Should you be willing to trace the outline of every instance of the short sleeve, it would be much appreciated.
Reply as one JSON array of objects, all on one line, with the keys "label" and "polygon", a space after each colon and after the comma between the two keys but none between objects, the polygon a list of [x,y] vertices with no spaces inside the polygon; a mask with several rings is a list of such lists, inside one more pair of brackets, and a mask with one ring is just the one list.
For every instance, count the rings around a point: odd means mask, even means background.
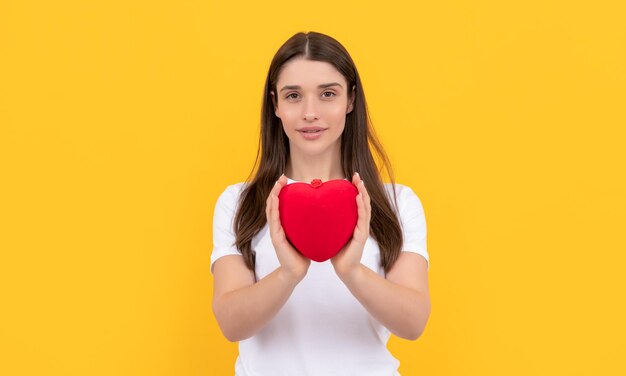
[{"label": "short sleeve", "polygon": [[426,236],[427,233],[426,228],[425,213],[421,201],[412,189],[407,186],[401,186],[401,190],[398,199],[398,203],[404,240],[402,250],[406,252],[413,252],[421,255],[426,259],[429,269],[430,263],[427,249]]},{"label": "short sleeve", "polygon": [[238,201],[238,189],[237,185],[230,185],[221,193],[216,202],[213,218],[213,248],[210,259],[210,270],[213,274],[213,265],[215,261],[221,257],[228,255],[243,255],[237,248],[235,244],[236,236],[234,230],[234,219]]}]

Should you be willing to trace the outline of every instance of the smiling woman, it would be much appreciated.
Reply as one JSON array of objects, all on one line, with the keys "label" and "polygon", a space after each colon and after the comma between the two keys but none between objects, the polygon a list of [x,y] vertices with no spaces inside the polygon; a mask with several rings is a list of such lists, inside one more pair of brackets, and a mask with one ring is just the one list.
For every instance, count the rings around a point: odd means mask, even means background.
[{"label": "smiling woman", "polygon": [[[214,276],[213,311],[223,333],[229,341],[239,341],[239,354],[235,366],[236,375],[398,375],[399,361],[385,348],[391,333],[413,341],[422,335],[430,313],[425,217],[421,202],[410,187],[395,183],[388,159],[370,124],[364,92],[357,69],[349,54],[338,41],[319,32],[296,33],[281,46],[272,60],[266,80],[261,118],[261,159],[252,179],[228,186],[217,200],[213,223],[214,248],[211,257],[211,270]],[[358,220],[351,239],[335,256],[325,262],[313,262],[298,251],[285,235],[279,214],[279,193],[284,186],[296,182],[320,182],[337,179],[348,179],[357,189]],[[378,155],[392,182],[383,183],[370,146]]]},{"label": "smiling woman", "polygon": [[[275,107],[274,111],[276,116],[280,119],[285,133],[292,142],[290,146],[299,149],[303,147],[314,147],[320,150],[332,150],[332,154],[336,160],[340,160],[340,149],[341,136],[345,126],[346,116],[353,108],[354,94],[347,91],[347,81],[342,75],[332,64],[322,61],[310,60],[301,56],[293,59],[283,65],[276,87],[280,87],[278,97],[272,90],[270,93]],[[302,140],[320,140],[312,146],[307,143],[302,144]],[[332,82],[317,84],[317,81],[324,78]],[[299,84],[289,84],[294,82],[299,82]],[[292,174],[287,170],[290,177]]]}]

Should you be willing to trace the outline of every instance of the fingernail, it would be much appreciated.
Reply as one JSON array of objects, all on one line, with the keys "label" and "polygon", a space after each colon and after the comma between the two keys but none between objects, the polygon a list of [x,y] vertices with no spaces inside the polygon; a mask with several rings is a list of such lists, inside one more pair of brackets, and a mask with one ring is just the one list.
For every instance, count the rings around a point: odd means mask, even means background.
[{"label": "fingernail", "polygon": [[359,177],[360,180],[360,176],[358,172],[356,172],[354,173],[358,176],[356,177]]}]

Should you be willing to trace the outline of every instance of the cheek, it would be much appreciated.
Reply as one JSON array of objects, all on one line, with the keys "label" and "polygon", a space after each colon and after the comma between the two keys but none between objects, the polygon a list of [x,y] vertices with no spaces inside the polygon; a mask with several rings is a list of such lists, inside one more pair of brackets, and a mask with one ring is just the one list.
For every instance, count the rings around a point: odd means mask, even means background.
[{"label": "cheek", "polygon": [[300,111],[294,106],[283,106],[282,110],[278,111],[281,118],[282,123],[286,126],[289,126],[293,124],[297,124],[300,118]]},{"label": "cheek", "polygon": [[338,105],[330,107],[329,107],[327,113],[326,111],[327,120],[328,122],[332,122],[332,124],[338,125],[343,123],[345,122],[346,112],[346,108],[343,104],[339,105],[338,103]]}]

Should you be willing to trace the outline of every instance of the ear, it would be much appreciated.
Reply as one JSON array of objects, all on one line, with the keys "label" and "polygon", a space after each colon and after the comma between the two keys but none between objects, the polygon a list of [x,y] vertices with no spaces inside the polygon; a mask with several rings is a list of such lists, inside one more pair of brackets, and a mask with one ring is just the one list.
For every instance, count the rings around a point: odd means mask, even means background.
[{"label": "ear", "polygon": [[275,95],[273,91],[270,91],[270,96],[271,94],[272,101],[274,108],[275,115],[280,118],[279,114],[278,116],[277,101]]},{"label": "ear", "polygon": [[352,93],[350,97],[350,102],[348,106],[347,113],[349,113],[353,110],[355,98],[355,85],[353,85],[352,89]]}]

